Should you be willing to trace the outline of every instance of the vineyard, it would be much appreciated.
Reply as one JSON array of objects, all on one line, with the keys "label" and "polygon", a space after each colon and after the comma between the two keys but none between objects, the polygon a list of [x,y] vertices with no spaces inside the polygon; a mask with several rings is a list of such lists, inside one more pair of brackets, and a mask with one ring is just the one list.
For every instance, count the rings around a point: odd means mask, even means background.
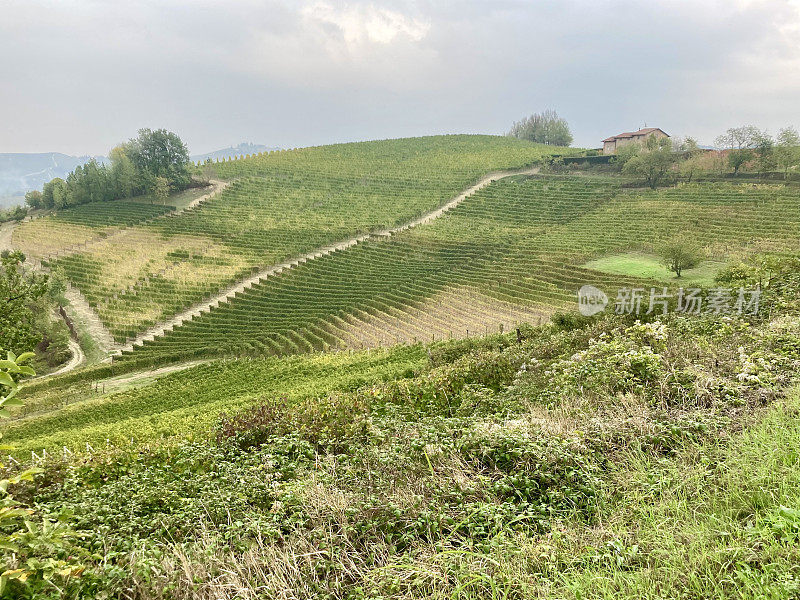
[{"label": "vineyard", "polygon": [[[433,210],[488,173],[500,169],[516,169],[536,162],[555,150],[512,139],[487,136],[444,136],[348,144],[271,153],[213,165],[217,176],[235,180],[225,191],[200,206],[166,218],[152,220],[91,244],[84,251],[72,252],[49,261],[50,266],[61,268],[71,282],[79,288],[119,343],[259,270],[332,243],[405,223]],[[82,236],[70,229],[63,235],[80,240],[106,233],[89,228]],[[28,248],[36,244],[40,231],[31,227],[25,234]],[[65,245],[57,235],[48,253]]]},{"label": "vineyard", "polygon": [[[800,0],[717,2],[478,2],[285,0],[258,2],[0,0],[4,124],[0,152],[0,600],[800,600],[800,70]],[[613,83],[631,81],[611,99]]]},{"label": "vineyard", "polygon": [[556,309],[573,308],[576,290],[586,282],[614,292],[618,287],[642,285],[642,280],[580,267],[591,258],[636,249],[650,249],[680,233],[694,236],[717,261],[765,249],[788,250],[800,231],[800,211],[796,191],[779,186],[691,185],[660,191],[623,190],[615,179],[553,176],[519,177],[496,181],[435,222],[388,238],[368,240],[350,249],[325,256],[257,284],[226,303],[119,357],[119,361],[135,360],[153,364],[188,357],[258,354],[289,354],[339,348],[360,348],[452,338],[511,327],[520,322],[537,322]]},{"label": "vineyard", "polygon": [[112,232],[168,213],[175,209],[171,206],[150,205],[138,202],[115,201],[113,202],[101,202],[84,205],[61,211],[53,215],[33,220],[16,229],[12,238],[13,244],[27,254],[37,258],[41,258],[79,246],[89,241],[106,237]]},{"label": "vineyard", "polygon": [[[493,138],[444,137],[303,149],[216,163],[216,174],[229,180],[224,191],[188,210],[122,207],[120,215],[81,208],[24,224],[14,235],[51,234],[56,255],[42,261],[65,272],[119,340],[142,339],[109,360],[24,384],[7,413],[3,434],[11,470],[34,466],[42,472],[17,495],[44,515],[64,515],[62,524],[80,532],[59,555],[76,564],[64,580],[77,597],[204,598],[240,597],[355,598],[796,598],[798,589],[798,440],[800,436],[800,302],[796,241],[800,232],[800,192],[793,186],[700,182],[655,190],[638,188],[619,176],[554,173],[526,166],[544,156],[542,148]],[[766,280],[760,314],[600,314],[592,318],[553,313],[575,311],[577,288],[590,283],[613,296],[618,288],[712,284],[721,269],[752,289]],[[681,236],[701,245],[706,259],[679,281],[665,268],[658,248]],[[80,249],[70,246],[71,228],[87,240]],[[140,332],[156,322],[152,339]],[[53,554],[44,542],[34,552]]]},{"label": "vineyard", "polygon": [[[4,426],[4,438],[14,444],[16,453],[20,458],[43,449],[53,452],[67,448],[73,452],[86,451],[86,444],[101,450],[108,444],[124,447],[131,443],[155,442],[165,437],[177,436],[187,438],[201,434],[212,425],[219,412],[243,407],[259,397],[280,394],[295,398],[324,393],[328,390],[348,390],[362,385],[364,381],[377,381],[406,375],[421,364],[425,355],[421,346],[382,350],[365,355],[344,353],[246,361],[223,361],[208,363],[166,376],[143,388],[104,394],[84,384],[57,384],[27,398],[25,411]],[[72,400],[64,406],[65,398]]]},{"label": "vineyard", "polygon": [[[346,144],[267,153],[213,164],[214,176],[230,180],[226,188],[201,204],[181,210],[139,202],[116,202],[85,205],[25,224],[14,232],[14,243],[66,274],[119,344],[135,339],[114,360],[119,363],[153,365],[188,358],[254,355],[284,355],[336,349],[368,348],[447,339],[507,330],[522,322],[540,322],[554,311],[574,306],[575,290],[586,282],[609,290],[648,282],[623,273],[589,268],[632,252],[650,252],[676,235],[689,235],[702,245],[714,265],[763,250],[782,251],[800,228],[796,189],[782,185],[690,184],[655,191],[626,187],[619,177],[547,175],[504,177],[483,188],[434,221],[403,231],[401,227],[447,202],[490,171],[517,169],[541,160],[552,150],[517,140],[485,136],[442,136]],[[345,240],[340,250],[319,252]],[[175,315],[184,315],[165,327],[160,325]],[[270,269],[293,260],[290,268]]]}]

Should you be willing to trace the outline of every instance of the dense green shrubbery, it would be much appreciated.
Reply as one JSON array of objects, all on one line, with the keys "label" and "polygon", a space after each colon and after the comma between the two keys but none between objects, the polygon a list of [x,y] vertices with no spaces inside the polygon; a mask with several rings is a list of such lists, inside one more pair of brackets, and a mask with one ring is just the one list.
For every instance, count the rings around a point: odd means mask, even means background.
[{"label": "dense green shrubbery", "polygon": [[263,400],[254,406],[233,415],[222,414],[216,428],[216,442],[231,443],[242,449],[257,447],[277,437],[292,434],[320,448],[339,448],[348,444],[362,442],[366,439],[370,405],[366,393],[333,393],[317,398],[309,398],[290,404],[285,398]]},{"label": "dense green shrubbery", "polygon": [[[53,512],[48,510],[40,511],[24,502],[19,495],[12,495],[22,483],[31,481],[43,470],[28,467],[0,480],[0,599],[34,598],[57,598],[74,592],[77,588],[91,586],[91,582],[77,581],[86,569],[82,562],[101,558],[90,554],[75,542],[80,536],[68,523],[70,514],[60,509]],[[18,356],[8,351],[6,359],[0,359],[0,420],[9,417],[8,409],[22,403],[16,396],[19,389],[19,380],[36,374],[27,363],[35,356],[29,352]],[[9,451],[11,447],[2,445],[0,450]],[[6,470],[6,466],[0,465],[0,469]]]}]

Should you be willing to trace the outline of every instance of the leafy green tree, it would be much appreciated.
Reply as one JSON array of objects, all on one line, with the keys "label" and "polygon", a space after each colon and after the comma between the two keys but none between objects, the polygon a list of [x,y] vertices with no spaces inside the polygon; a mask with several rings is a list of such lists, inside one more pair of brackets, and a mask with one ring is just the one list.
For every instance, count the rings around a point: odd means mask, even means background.
[{"label": "leafy green tree", "polygon": [[620,171],[622,171],[627,163],[633,158],[639,155],[642,150],[642,146],[639,144],[628,144],[620,147],[616,152],[612,159],[613,165]]},{"label": "leafy green tree", "polygon": [[679,278],[684,270],[690,269],[696,267],[703,259],[702,250],[690,241],[690,240],[679,238],[668,242],[662,247],[661,252],[662,263]]},{"label": "leafy green tree", "polygon": [[26,208],[21,206],[17,206],[12,208],[10,212],[10,219],[19,222],[23,220],[27,216],[27,212],[28,212]]},{"label": "leafy green tree", "polygon": [[672,143],[674,151],[679,154],[685,159],[689,159],[702,154],[703,152],[695,138],[689,136],[682,138],[673,138]]},{"label": "leafy green tree", "polygon": [[673,151],[671,141],[667,138],[658,139],[651,135],[647,140],[641,152],[626,162],[623,168],[623,173],[643,179],[652,190],[666,180],[677,160],[677,156]]},{"label": "leafy green tree", "polygon": [[728,129],[725,133],[717,137],[715,141],[716,145],[722,148],[729,149],[751,149],[755,147],[758,139],[761,133],[757,127],[750,125]]},{"label": "leafy green tree", "polygon": [[777,166],[783,171],[785,179],[787,178],[790,170],[800,165],[800,135],[794,127],[787,127],[780,130],[777,137],[777,142],[774,151]]},{"label": "leafy green tree", "polygon": [[755,149],[754,151],[759,174],[764,177],[769,171],[775,167],[774,154],[774,142],[771,136],[764,132],[759,134],[755,140]]},{"label": "leafy green tree", "polygon": [[110,176],[116,198],[128,198],[134,195],[142,185],[137,180],[137,174],[136,169],[128,154],[128,145],[122,144],[112,149],[109,155],[111,161]]},{"label": "leafy green tree", "polygon": [[694,177],[700,173],[708,170],[707,160],[704,152],[699,146],[698,142],[692,137],[687,136],[681,140],[677,140],[673,144],[674,149],[679,155],[678,174],[687,182],[691,182]]},{"label": "leafy green tree", "polygon": [[735,149],[730,151],[728,155],[728,164],[733,170],[734,177],[736,176],[742,167],[747,163],[755,159],[755,153],[750,148],[744,148],[742,149]]},{"label": "leafy green tree", "polygon": [[41,340],[41,333],[36,324],[36,317],[31,307],[36,301],[48,292],[48,279],[46,275],[35,273],[25,274],[22,268],[25,257],[20,251],[10,252],[6,251],[0,254],[0,350],[11,351],[19,351],[25,348],[34,348]]},{"label": "leafy green tree", "polygon": [[567,121],[559,116],[554,110],[549,109],[540,113],[536,113],[519,121],[514,123],[508,135],[538,143],[559,146],[568,146],[572,143],[573,138]]},{"label": "leafy green tree", "polygon": [[689,183],[699,174],[706,170],[702,156],[695,156],[687,158],[679,163],[678,168],[679,175],[688,183]]},{"label": "leafy green tree", "polygon": [[141,178],[147,182],[146,188],[152,187],[154,179],[158,177],[164,177],[174,189],[184,189],[189,184],[190,178],[188,149],[178,135],[163,129],[153,131],[149,129],[141,129],[137,138],[131,140],[127,147],[127,152]]},{"label": "leafy green tree", "polygon": [[187,148],[177,135],[162,129],[154,131],[141,129],[138,137],[114,148],[110,153],[111,164],[108,168],[93,159],[75,168],[65,179],[56,178],[45,184],[40,197],[34,194],[30,197],[29,204],[36,207],[60,209],[87,203],[125,198],[152,190],[157,178],[164,178],[171,189],[184,189],[190,182],[189,158]]},{"label": "leafy green tree", "polygon": [[214,162],[211,158],[207,158],[203,164],[201,168],[200,176],[199,178],[202,184],[209,185],[211,180],[218,177],[216,170],[214,166]]},{"label": "leafy green tree", "polygon": [[170,193],[170,182],[164,177],[159,176],[154,178],[151,190],[152,196],[163,204],[165,205]]},{"label": "leafy green tree", "polygon": [[43,208],[43,203],[42,192],[35,190],[31,190],[25,194],[25,199],[26,205],[33,209]]},{"label": "leafy green tree", "polygon": [[43,185],[42,195],[43,207],[60,209],[67,206],[68,194],[67,184],[62,178],[55,178]]},{"label": "leafy green tree", "polygon": [[728,129],[725,134],[718,136],[715,141],[716,145],[724,149],[731,150],[728,154],[728,164],[733,170],[734,176],[738,174],[742,166],[756,158],[756,154],[754,150],[759,144],[765,136],[758,128],[750,125]]}]

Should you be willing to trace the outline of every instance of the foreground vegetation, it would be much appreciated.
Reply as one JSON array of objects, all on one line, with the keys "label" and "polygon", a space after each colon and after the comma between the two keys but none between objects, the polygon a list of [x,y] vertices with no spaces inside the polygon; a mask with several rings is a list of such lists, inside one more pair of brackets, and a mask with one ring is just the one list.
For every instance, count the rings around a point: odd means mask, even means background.
[{"label": "foreground vegetation", "polygon": [[[35,482],[16,485],[17,497],[54,519],[59,514],[77,532],[69,546],[31,545],[8,557],[10,568],[30,558],[67,560],[63,573],[52,578],[66,596],[150,598],[486,598],[550,597],[555,598],[793,598],[799,593],[800,519],[800,398],[795,388],[800,356],[800,271],[797,260],[776,258],[764,296],[762,317],[670,316],[648,322],[619,317],[584,318],[564,313],[548,324],[507,334],[368,352],[207,363],[110,396],[90,395],[62,411],[47,406],[46,391],[21,397],[42,412],[11,423],[7,438],[22,452],[44,441],[52,450]],[[719,276],[749,286],[766,275],[755,267],[734,265]],[[56,449],[92,435],[94,452],[58,458]],[[33,577],[26,588],[9,586],[14,594],[60,595],[48,582]],[[110,435],[109,448],[97,442]]]},{"label": "foreground vegetation", "polygon": [[56,307],[64,288],[63,280],[38,273],[25,273],[25,256],[18,251],[11,252],[3,251],[0,256],[0,357],[10,352],[19,353],[29,350],[37,351],[34,363],[37,370],[46,373],[69,359],[71,353],[68,347],[70,333],[66,325],[57,314]]}]

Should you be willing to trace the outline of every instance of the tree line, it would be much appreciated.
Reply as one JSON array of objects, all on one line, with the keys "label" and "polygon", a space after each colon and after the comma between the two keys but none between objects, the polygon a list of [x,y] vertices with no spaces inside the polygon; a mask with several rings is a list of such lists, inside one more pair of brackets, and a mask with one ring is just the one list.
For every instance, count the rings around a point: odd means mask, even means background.
[{"label": "tree line", "polygon": [[778,172],[787,178],[794,174],[800,174],[800,135],[794,127],[784,127],[774,138],[765,131],[751,125],[729,129],[715,140],[719,151],[708,151],[700,148],[695,139],[689,137],[676,139],[648,137],[643,144],[628,144],[619,149],[613,159],[615,168],[625,174],[644,180],[651,188],[678,179],[689,182],[701,175],[737,175],[746,171],[762,177]]},{"label": "tree line", "polygon": [[780,130],[775,138],[754,126],[748,125],[729,129],[715,140],[716,146],[727,149],[727,160],[735,175],[745,165],[752,164],[758,173],[764,174],[777,169],[786,176],[800,164],[800,135],[794,127],[786,127]]},{"label": "tree line", "polygon": [[99,164],[95,159],[75,168],[65,179],[56,178],[46,183],[41,191],[36,190],[28,192],[25,197],[26,203],[30,208],[61,209],[88,203],[121,199],[148,193],[163,199],[171,192],[184,189],[191,184],[189,153],[187,147],[177,134],[161,129],[156,130],[140,129],[137,137],[115,147],[110,153],[110,165]]},{"label": "tree line", "polygon": [[558,146],[570,146],[574,139],[567,121],[559,116],[556,111],[548,109],[540,113],[535,113],[514,123],[507,135],[537,143]]}]

